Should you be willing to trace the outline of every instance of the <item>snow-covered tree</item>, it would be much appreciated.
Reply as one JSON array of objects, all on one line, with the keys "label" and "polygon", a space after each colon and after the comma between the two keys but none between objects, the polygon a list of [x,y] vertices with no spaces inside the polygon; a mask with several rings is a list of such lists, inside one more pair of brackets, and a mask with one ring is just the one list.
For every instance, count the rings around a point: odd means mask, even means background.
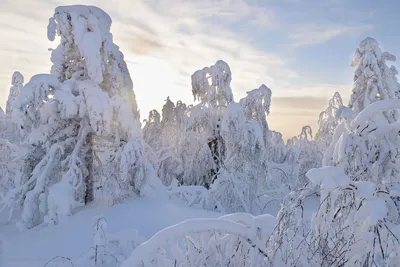
[{"label": "snow-covered tree", "polygon": [[221,135],[221,123],[224,112],[228,104],[233,101],[233,95],[230,85],[231,79],[231,72],[228,64],[219,59],[213,66],[204,68],[195,72],[191,77],[192,83],[192,93],[195,99],[201,102],[190,109],[190,118],[187,119],[187,129],[180,141],[178,154],[181,155],[183,169],[187,170],[182,177],[182,183],[187,184],[202,185],[208,188],[217,177],[220,168],[225,157],[225,148],[224,141]]},{"label": "snow-covered tree", "polygon": [[247,92],[247,96],[239,101],[245,111],[245,115],[248,120],[253,120],[257,122],[261,125],[263,133],[263,137],[265,145],[268,145],[268,142],[270,135],[268,124],[266,118],[270,111],[271,100],[272,92],[268,87],[263,84],[258,88]]},{"label": "snow-covered tree", "polygon": [[269,146],[267,147],[268,155],[268,159],[273,162],[278,163],[283,163],[285,160],[287,153],[287,147],[283,139],[282,134],[282,133],[275,131],[270,131],[270,136],[268,140],[269,142]]},{"label": "snow-covered tree", "polygon": [[145,124],[142,131],[144,140],[153,150],[157,150],[160,148],[162,140],[162,135],[161,130],[162,132],[161,121],[161,117],[158,111],[154,109],[149,112],[148,119],[144,120]]},{"label": "snow-covered tree", "polygon": [[35,75],[22,89],[18,97],[14,100],[13,119],[19,127],[23,142],[28,148],[20,176],[19,183],[2,198],[1,203],[3,207],[8,207],[12,210],[17,206],[22,205],[21,228],[31,228],[44,221],[57,223],[60,215],[70,215],[76,207],[82,205],[96,198],[110,199],[113,203],[134,192],[144,194],[147,185],[156,185],[155,172],[144,156],[142,150],[139,116],[132,83],[122,54],[114,43],[110,32],[111,18],[100,9],[90,6],[65,6],[57,8],[48,28],[48,38],[53,41],[56,33],[60,36],[60,44],[52,53],[52,74]]},{"label": "snow-covered tree", "polygon": [[20,93],[21,90],[23,86],[24,81],[24,77],[23,76],[20,72],[16,71],[12,76],[12,80],[11,82],[12,86],[9,93],[8,99],[6,103],[6,114],[10,115],[12,114],[13,106],[15,99]]},{"label": "snow-covered tree", "polygon": [[339,124],[338,112],[343,104],[342,99],[339,93],[335,92],[333,96],[329,101],[328,108],[320,113],[318,123],[318,127],[319,125],[318,131],[315,136],[315,140],[322,150],[325,150],[331,143],[334,132]]},{"label": "snow-covered tree", "polygon": [[169,97],[167,97],[166,102],[163,107],[162,110],[162,114],[161,125],[163,133],[162,141],[162,145],[165,146],[169,147],[172,149],[176,150],[179,138],[180,138],[179,133],[180,128],[178,124],[175,104],[171,101]]},{"label": "snow-covered tree", "polygon": [[259,180],[266,179],[267,172],[264,153],[265,153],[264,146],[262,126],[256,121],[246,119],[245,112],[239,103],[231,103],[225,112],[222,124],[222,135],[226,148],[226,157],[217,179],[211,190],[216,199],[221,203],[226,212],[241,212],[254,213],[254,207],[258,190],[258,185],[261,184]]},{"label": "snow-covered tree", "polygon": [[21,160],[17,159],[19,150],[17,145],[11,143],[6,139],[0,139],[0,174],[1,172],[0,181],[0,196],[3,197],[11,189],[18,185],[19,183],[18,179],[19,175],[19,165],[21,164]]},{"label": "snow-covered tree", "polygon": [[129,103],[136,119],[139,119],[135,95],[132,89],[133,85],[122,52],[119,51],[119,47],[113,42],[113,36],[110,32],[111,22],[111,18],[100,9],[90,6],[69,6],[65,7],[58,7],[55,12],[54,17],[49,19],[48,34],[49,41],[54,41],[56,34],[60,36],[60,43],[57,48],[52,51],[51,60],[53,63],[51,70],[51,74],[55,75],[59,81],[63,81],[73,78],[80,80],[90,79],[106,91],[112,96],[121,96]]},{"label": "snow-covered tree", "polygon": [[[354,78],[355,83],[349,106],[353,110],[343,107],[339,108],[338,113],[343,121],[337,127],[333,136],[333,140],[325,153],[323,161],[324,165],[332,165],[342,167],[351,180],[377,181],[378,180],[385,181],[396,179],[398,170],[396,166],[397,158],[397,138],[398,125],[392,122],[397,121],[399,107],[394,99],[398,99],[400,86],[396,79],[397,71],[394,66],[388,67],[386,61],[395,61],[395,56],[381,51],[377,41],[372,38],[366,38],[360,44],[353,58],[352,65],[357,67]],[[376,104],[378,99],[385,102]]]},{"label": "snow-covered tree", "polygon": [[[372,103],[378,100],[393,99],[397,99],[400,95],[400,85],[397,80],[396,76],[398,72],[394,66],[387,66],[386,62],[389,61],[395,62],[396,58],[395,56],[387,52],[382,52],[377,41],[372,38],[368,37],[361,41],[354,55],[351,66],[356,67],[354,78],[354,85],[349,103],[349,107],[353,109],[356,113],[360,112]],[[392,122],[398,119],[398,113],[393,111],[389,113],[385,113],[386,118],[391,122]]]},{"label": "snow-covered tree", "polygon": [[206,67],[201,70],[197,70],[192,76],[192,92],[195,99],[199,100],[202,104],[207,105],[213,107],[222,106],[226,107],[229,103],[233,101],[233,96],[232,91],[230,85],[232,79],[232,75],[229,67],[227,63],[219,59],[215,64],[210,67]]},{"label": "snow-covered tree", "polygon": [[289,176],[292,177],[291,186],[292,190],[299,188],[305,185],[308,180],[305,175],[309,169],[314,168],[320,167],[322,163],[323,153],[313,139],[312,130],[310,126],[304,126],[300,134],[288,140],[287,145],[288,150],[286,158],[286,163],[290,165]]},{"label": "snow-covered tree", "polygon": [[159,177],[163,183],[165,185],[169,186],[173,180],[182,180],[181,178],[183,174],[182,165],[178,153],[179,142],[183,135],[186,128],[186,105],[179,101],[178,101],[176,106],[168,97],[165,104],[162,109],[162,120],[158,111],[154,110],[150,111],[149,116],[143,129],[143,136],[144,140],[151,148],[154,159],[153,165],[157,171]]},{"label": "snow-covered tree", "polygon": [[0,115],[0,137],[8,140],[13,143],[19,143],[19,132],[11,118],[11,113],[12,115],[15,100],[20,93],[21,89],[23,86],[24,78],[21,73],[17,71],[12,76],[11,85],[12,85],[9,91],[9,95],[6,104],[6,109],[5,113],[1,108]]},{"label": "snow-covered tree", "polygon": [[4,133],[7,129],[6,116],[4,111],[0,106],[0,136],[3,137],[4,135]]}]

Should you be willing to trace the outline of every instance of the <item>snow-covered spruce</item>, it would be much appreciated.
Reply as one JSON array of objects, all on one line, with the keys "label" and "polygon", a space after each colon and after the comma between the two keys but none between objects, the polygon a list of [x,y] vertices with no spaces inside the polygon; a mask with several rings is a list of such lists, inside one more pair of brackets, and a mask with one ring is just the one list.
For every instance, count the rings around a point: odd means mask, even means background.
[{"label": "snow-covered spruce", "polygon": [[[354,78],[354,85],[349,103],[349,107],[353,109],[356,113],[360,112],[370,104],[378,100],[392,99],[396,99],[400,97],[400,85],[397,80],[396,76],[398,72],[394,66],[387,66],[386,61],[396,61],[396,57],[388,52],[382,52],[377,41],[372,38],[368,37],[361,41],[354,55],[351,66],[356,67]],[[398,119],[398,111],[392,111],[383,113],[390,123]]]},{"label": "snow-covered spruce", "polygon": [[[60,44],[52,53],[51,59],[53,63],[50,74],[35,75],[20,91],[19,95],[12,101],[12,119],[17,123],[21,136],[21,145],[29,147],[23,165],[16,184],[1,199],[1,207],[10,209],[11,215],[15,207],[22,206],[21,220],[18,225],[22,228],[31,228],[43,222],[57,223],[60,215],[70,215],[76,207],[83,205],[97,198],[107,199],[113,203],[132,193],[143,194],[148,185],[158,185],[158,180],[152,167],[143,155],[142,148],[139,116],[131,79],[122,54],[114,43],[110,32],[111,18],[99,8],[88,6],[65,6],[57,8],[48,28],[49,40],[53,40],[56,33],[60,38]],[[21,79],[17,80],[16,85],[20,85]]]}]

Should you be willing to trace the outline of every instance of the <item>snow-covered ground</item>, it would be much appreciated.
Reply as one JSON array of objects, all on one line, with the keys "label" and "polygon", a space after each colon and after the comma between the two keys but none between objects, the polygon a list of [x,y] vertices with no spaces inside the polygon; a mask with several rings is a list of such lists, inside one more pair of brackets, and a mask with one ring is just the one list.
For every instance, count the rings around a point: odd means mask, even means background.
[{"label": "snow-covered ground", "polygon": [[79,261],[92,245],[93,233],[92,218],[98,215],[104,215],[107,221],[107,227],[106,232],[110,234],[130,229],[136,229],[139,235],[147,239],[159,231],[166,227],[180,222],[187,219],[196,218],[213,218],[221,216],[221,214],[213,212],[185,207],[166,201],[162,198],[148,197],[137,198],[139,197],[128,200],[124,203],[109,207],[102,205],[93,203],[74,215],[66,218],[57,225],[53,226],[40,226],[24,232],[20,232],[16,229],[15,224],[4,225],[0,225],[0,235],[2,236],[3,250],[3,266],[12,267],[43,267],[47,261],[57,256],[69,257],[74,262]]}]

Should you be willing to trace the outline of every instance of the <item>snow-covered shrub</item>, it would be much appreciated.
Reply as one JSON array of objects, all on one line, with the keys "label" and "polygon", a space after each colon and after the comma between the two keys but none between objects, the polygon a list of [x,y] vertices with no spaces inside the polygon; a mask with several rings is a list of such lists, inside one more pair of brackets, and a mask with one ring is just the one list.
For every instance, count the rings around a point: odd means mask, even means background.
[{"label": "snow-covered shrub", "polygon": [[399,138],[399,132],[400,128],[398,123],[390,123],[387,119],[383,118],[382,112],[387,111],[389,112],[394,109],[400,109],[400,104],[399,100],[383,100],[375,103],[368,106],[353,119],[347,120],[340,125],[336,131],[331,145],[326,152],[325,157],[324,164],[327,164],[342,167],[347,175],[353,180],[373,181],[383,186],[395,186],[399,177],[399,170],[398,151],[400,147]]},{"label": "snow-covered shrub", "polygon": [[255,217],[248,214],[239,213],[237,214],[232,214],[215,219],[194,219],[188,220],[164,229],[136,248],[125,262],[120,267],[145,266],[213,266],[217,267],[228,266],[270,266],[265,253],[265,242],[270,234],[275,223],[275,218],[269,215],[262,215]]},{"label": "snow-covered shrub", "polygon": [[106,263],[107,249],[107,237],[105,231],[107,224],[106,219],[102,216],[96,216],[93,220],[94,233],[93,240],[93,247],[94,251],[93,258],[93,266],[102,266]]},{"label": "snow-covered shrub", "polygon": [[89,249],[79,256],[79,258],[74,260],[74,266],[79,267],[95,266],[102,267],[119,267],[129,256],[136,247],[145,241],[144,237],[139,236],[137,231],[133,229],[127,229],[112,233],[106,231],[107,227],[107,220],[103,215],[99,215],[92,218],[93,232],[93,241],[92,245]]},{"label": "snow-covered shrub", "polygon": [[270,266],[286,266],[307,267],[312,266],[310,259],[308,259],[309,246],[307,240],[311,227],[311,215],[315,212],[318,205],[319,199],[317,195],[318,189],[308,183],[304,187],[294,190],[288,194],[282,202],[281,208],[276,217],[276,224],[266,244],[268,257],[274,263]]},{"label": "snow-covered shrub", "polygon": [[[400,100],[382,100],[373,103],[357,114],[345,107],[339,108],[338,112],[343,120],[338,126],[333,135],[331,144],[325,152],[324,164],[332,164],[338,167],[327,166],[320,169],[311,169],[307,174],[312,183],[304,188],[304,193],[290,193],[277,218],[279,222],[270,242],[271,257],[282,259],[285,264],[293,266],[396,266],[399,256],[398,226],[399,222],[398,173],[399,127],[397,122],[389,122],[383,112],[400,108]],[[320,196],[315,215],[310,223],[306,221],[307,216],[303,215],[306,210],[304,203],[317,196],[313,190],[315,187],[319,188],[318,192]],[[295,247],[299,248],[293,253]]]},{"label": "snow-covered shrub", "polygon": [[[341,168],[329,166],[318,169],[311,169],[307,174],[312,184],[303,189],[295,191],[288,195],[287,199],[277,217],[277,224],[267,244],[267,251],[270,258],[275,264],[274,266],[334,266],[396,266],[399,256],[399,219],[395,198],[392,197],[394,192],[381,190],[376,183],[367,181],[351,181]],[[318,191],[320,198],[316,195]]]},{"label": "snow-covered shrub", "polygon": [[53,258],[52,259],[45,263],[44,267],[75,267],[75,265],[73,263],[70,258],[59,256],[57,256]]},{"label": "snow-covered shrub", "polygon": [[184,204],[190,207],[205,209],[209,209],[220,212],[225,213],[225,209],[224,208],[213,193],[209,190],[202,186],[181,186],[171,185],[168,191],[169,197],[170,200],[175,201],[180,204]]},{"label": "snow-covered shrub", "polygon": [[400,246],[399,217],[396,202],[393,198],[393,191],[380,189],[379,185],[374,182],[366,181],[351,181],[344,173],[342,169],[333,167],[323,167],[325,168],[309,170],[308,175],[313,183],[321,186],[321,199],[319,209],[313,217],[311,234],[309,240],[310,247],[313,259],[319,266],[366,266],[397,266],[400,255]]},{"label": "snow-covered shrub", "polygon": [[129,257],[131,253],[135,248],[147,240],[138,234],[138,231],[133,229],[126,229],[128,230],[124,230],[114,233],[108,233],[107,236],[108,241],[107,244],[108,253],[117,259],[117,264],[114,266],[118,266],[121,264]]}]

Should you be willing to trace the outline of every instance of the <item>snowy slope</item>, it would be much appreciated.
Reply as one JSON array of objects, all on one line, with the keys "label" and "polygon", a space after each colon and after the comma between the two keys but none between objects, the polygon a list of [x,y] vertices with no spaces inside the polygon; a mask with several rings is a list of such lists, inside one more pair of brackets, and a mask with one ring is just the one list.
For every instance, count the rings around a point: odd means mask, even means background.
[{"label": "snowy slope", "polygon": [[57,225],[45,227],[39,227],[23,232],[18,232],[13,224],[0,226],[0,234],[3,239],[3,266],[12,267],[43,267],[47,261],[56,256],[62,256],[70,258],[75,262],[79,260],[92,244],[93,233],[92,226],[92,217],[103,214],[107,221],[107,233],[114,233],[129,229],[137,229],[139,234],[147,239],[163,228],[190,218],[212,218],[219,217],[220,214],[208,211],[195,209],[177,205],[159,198],[144,197],[131,199],[125,203],[109,207],[105,207],[90,205],[83,210],[72,216],[68,217]]}]

